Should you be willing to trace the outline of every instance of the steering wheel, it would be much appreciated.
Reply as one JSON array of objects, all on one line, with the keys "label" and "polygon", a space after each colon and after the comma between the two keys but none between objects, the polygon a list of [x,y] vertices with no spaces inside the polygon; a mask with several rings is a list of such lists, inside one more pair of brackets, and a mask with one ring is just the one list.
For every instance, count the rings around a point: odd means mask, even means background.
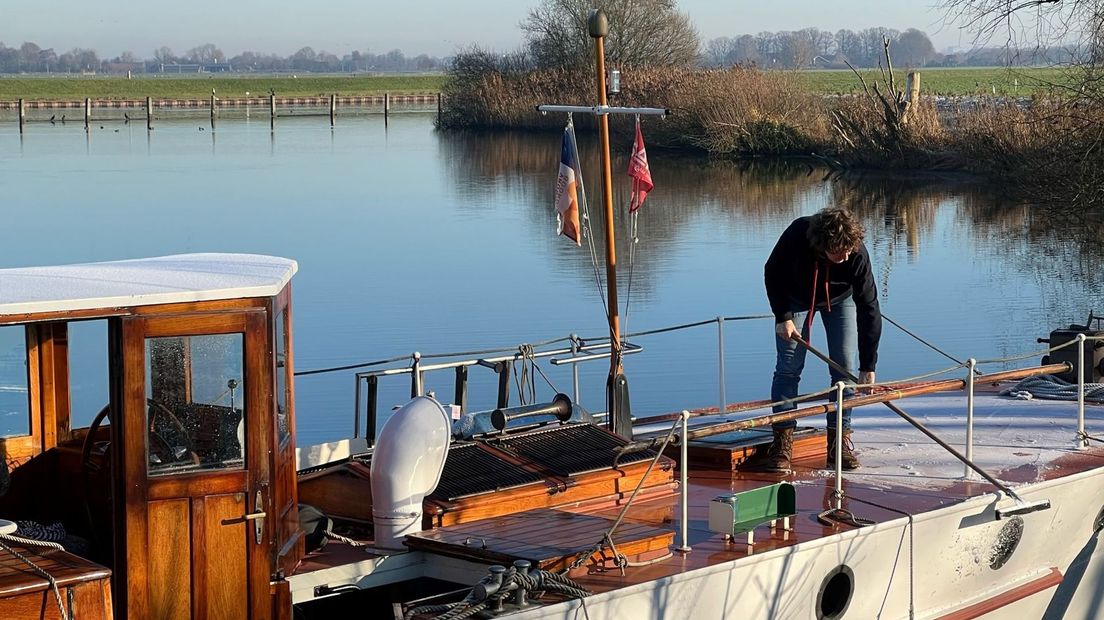
[{"label": "steering wheel", "polygon": [[[162,464],[167,464],[181,461],[187,454],[195,465],[199,465],[202,461],[193,448],[190,434],[179,418],[166,404],[148,397],[147,402],[149,409],[149,418],[148,433],[151,440],[148,447],[150,455],[155,455],[160,459]],[[172,444],[156,430],[158,417],[165,417],[187,452],[178,456]]]},{"label": "steering wheel", "polygon": [[[94,460],[91,456],[98,430],[104,420],[110,416],[112,404],[108,403],[98,413],[91,422],[82,444],[80,463],[80,470],[82,482],[82,496],[92,547],[98,552],[102,551],[99,530],[92,510],[90,493],[92,488],[91,478],[93,474],[100,472],[101,465],[99,460]],[[111,463],[108,453],[110,446],[110,441],[104,451],[103,455],[109,469],[111,468]],[[109,493],[114,491],[109,489]]]}]

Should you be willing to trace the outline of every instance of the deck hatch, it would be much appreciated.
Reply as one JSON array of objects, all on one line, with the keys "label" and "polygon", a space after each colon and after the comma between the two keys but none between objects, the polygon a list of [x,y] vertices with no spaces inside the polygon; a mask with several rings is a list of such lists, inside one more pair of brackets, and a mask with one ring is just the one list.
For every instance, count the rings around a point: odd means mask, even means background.
[{"label": "deck hatch", "polygon": [[499,457],[475,444],[460,444],[451,446],[437,489],[428,497],[439,500],[453,500],[467,496],[522,486],[543,480],[539,474],[524,469]]},{"label": "deck hatch", "polygon": [[[625,440],[591,424],[571,424],[518,435],[514,435],[492,442],[496,447],[537,463],[556,475],[565,477],[591,471],[608,469],[612,467],[616,449],[626,444]],[[626,454],[618,461],[622,465],[653,459],[655,451],[642,451]]]}]

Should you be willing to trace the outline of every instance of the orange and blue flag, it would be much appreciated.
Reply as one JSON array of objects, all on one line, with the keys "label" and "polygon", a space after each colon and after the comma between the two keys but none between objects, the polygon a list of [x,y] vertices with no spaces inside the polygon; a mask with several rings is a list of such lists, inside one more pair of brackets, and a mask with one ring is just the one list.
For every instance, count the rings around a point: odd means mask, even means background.
[{"label": "orange and blue flag", "polygon": [[574,241],[577,245],[581,245],[581,240],[579,218],[578,179],[578,163],[576,159],[576,147],[572,128],[569,124],[564,132],[558,176],[555,189],[555,199],[554,203],[557,214],[557,234],[566,236]]}]

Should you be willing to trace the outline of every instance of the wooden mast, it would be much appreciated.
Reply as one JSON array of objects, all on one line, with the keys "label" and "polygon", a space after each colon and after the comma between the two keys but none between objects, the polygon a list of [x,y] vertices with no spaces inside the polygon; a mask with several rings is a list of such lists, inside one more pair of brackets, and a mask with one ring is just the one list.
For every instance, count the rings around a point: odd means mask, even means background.
[{"label": "wooden mast", "polygon": [[[599,127],[602,176],[602,184],[606,234],[606,266],[609,330],[610,336],[610,369],[607,381],[607,400],[608,428],[613,432],[631,437],[632,430],[628,415],[622,422],[623,399],[615,397],[618,379],[622,372],[622,361],[616,278],[616,252],[612,189],[612,180],[608,113],[597,113]],[[604,54],[604,38],[608,33],[608,21],[603,11],[594,8],[588,16],[588,32],[595,41],[596,67],[596,83],[600,110],[607,107],[607,99]]]}]

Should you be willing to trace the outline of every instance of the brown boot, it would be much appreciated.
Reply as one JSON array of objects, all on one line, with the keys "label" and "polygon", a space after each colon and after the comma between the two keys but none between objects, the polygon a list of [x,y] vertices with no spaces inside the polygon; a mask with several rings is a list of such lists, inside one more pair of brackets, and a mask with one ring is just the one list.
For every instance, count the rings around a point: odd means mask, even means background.
[{"label": "brown boot", "polygon": [[793,448],[793,428],[773,429],[773,441],[767,448],[765,454],[762,458],[756,458],[754,463],[748,468],[757,471],[772,473],[790,473]]},{"label": "brown boot", "polygon": [[[851,437],[852,432],[851,429],[845,429],[843,434],[841,462],[843,470],[852,470],[857,469],[860,465],[859,460],[855,454],[855,449]],[[829,469],[834,469],[836,465],[835,457],[836,437],[836,430],[829,428],[827,438],[827,452],[826,467]]]}]

